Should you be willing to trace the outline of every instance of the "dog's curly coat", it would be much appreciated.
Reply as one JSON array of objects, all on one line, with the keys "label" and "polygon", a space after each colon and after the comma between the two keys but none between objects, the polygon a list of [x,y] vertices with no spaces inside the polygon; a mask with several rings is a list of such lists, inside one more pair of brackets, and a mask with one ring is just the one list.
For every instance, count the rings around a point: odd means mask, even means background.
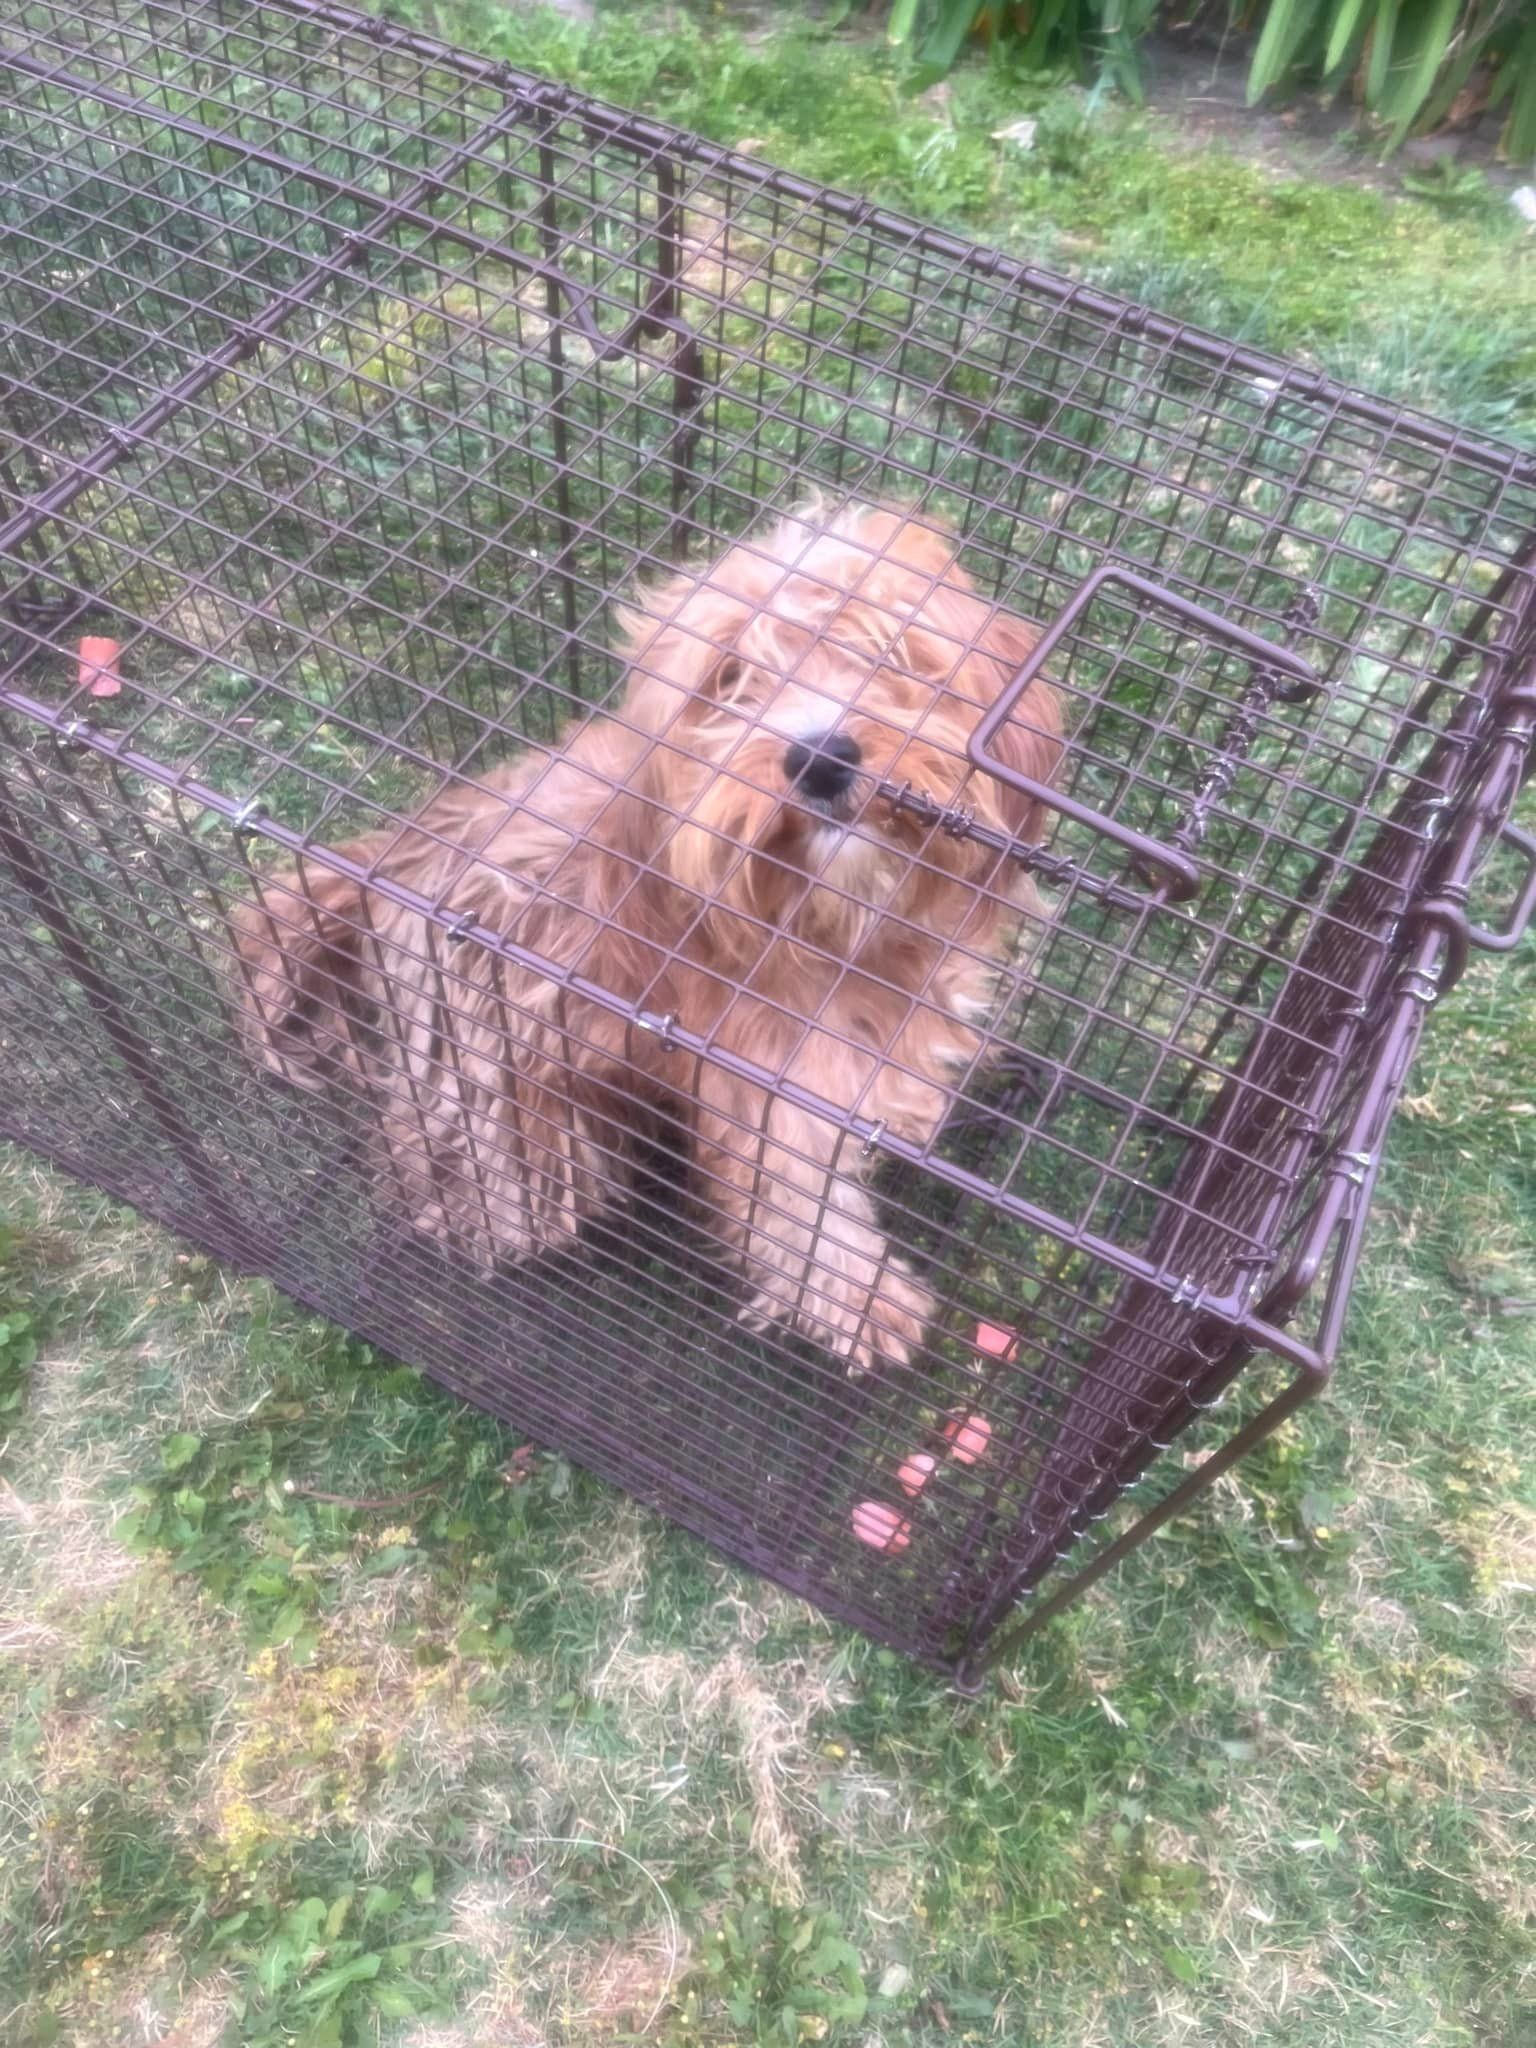
[{"label": "dog's curly coat", "polygon": [[[757,1329],[783,1319],[857,1368],[909,1354],[931,1313],[931,1296],[880,1234],[856,1139],[831,1119],[706,1057],[685,1058],[578,988],[584,979],[835,1106],[924,1145],[936,1135],[954,1081],[978,1063],[999,960],[1036,895],[1018,864],[878,798],[877,782],[905,783],[1019,838],[1039,837],[1038,807],[967,764],[970,732],[1036,644],[1035,630],[977,597],[948,534],[900,509],[811,506],[697,574],[680,573],[621,618],[629,674],[617,709],[578,725],[560,751],[527,754],[446,788],[411,822],[340,848],[363,881],[306,862],[267,879],[235,916],[242,1018],[268,1064],[300,1085],[354,1090],[414,1225],[485,1266],[559,1249],[625,1189],[645,1138],[680,1131],[704,1216],[749,1294],[740,1317]],[[1048,781],[1061,749],[1054,695],[1034,685],[994,743],[1021,773]],[[562,985],[479,945],[445,943],[440,924],[368,885],[382,877],[579,977]]]}]

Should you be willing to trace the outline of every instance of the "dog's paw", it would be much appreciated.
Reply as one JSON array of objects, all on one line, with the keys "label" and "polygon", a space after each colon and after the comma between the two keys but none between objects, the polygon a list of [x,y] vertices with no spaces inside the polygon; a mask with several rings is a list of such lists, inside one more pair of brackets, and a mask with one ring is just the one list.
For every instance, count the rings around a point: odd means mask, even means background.
[{"label": "dog's paw", "polygon": [[877,1284],[859,1299],[853,1321],[844,1338],[831,1348],[846,1361],[850,1376],[857,1377],[879,1364],[904,1365],[919,1347],[936,1311],[935,1298],[902,1261],[890,1257],[883,1263]]},{"label": "dog's paw", "polygon": [[746,1329],[762,1334],[778,1322],[790,1321],[798,1332],[845,1362],[850,1376],[858,1377],[879,1365],[903,1365],[919,1345],[936,1308],[934,1298],[901,1261],[887,1255],[872,1272],[862,1260],[857,1271],[844,1264],[812,1268],[792,1292],[782,1284],[759,1290],[737,1318]]}]

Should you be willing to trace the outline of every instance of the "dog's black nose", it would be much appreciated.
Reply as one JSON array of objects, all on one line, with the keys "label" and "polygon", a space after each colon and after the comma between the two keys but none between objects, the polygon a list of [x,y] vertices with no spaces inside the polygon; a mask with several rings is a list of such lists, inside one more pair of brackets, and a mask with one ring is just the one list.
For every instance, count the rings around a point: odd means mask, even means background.
[{"label": "dog's black nose", "polygon": [[814,802],[830,802],[845,794],[852,785],[855,772],[862,758],[859,744],[846,733],[831,732],[807,741],[793,743],[785,750],[784,763],[788,778],[806,798]]}]

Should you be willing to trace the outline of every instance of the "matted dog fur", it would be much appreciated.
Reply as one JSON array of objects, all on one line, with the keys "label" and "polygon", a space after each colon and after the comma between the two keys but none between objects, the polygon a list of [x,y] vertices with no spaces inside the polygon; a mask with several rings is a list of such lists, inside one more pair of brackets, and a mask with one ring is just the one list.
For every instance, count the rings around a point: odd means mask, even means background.
[{"label": "matted dog fur", "polygon": [[[657,1132],[685,1154],[700,1210],[742,1292],[741,1321],[756,1329],[786,1322],[857,1369],[906,1357],[921,1338],[933,1298],[880,1233],[860,1143],[831,1119],[706,1057],[685,1056],[579,989],[586,980],[829,1104],[924,1146],[935,1137],[956,1082],[982,1060],[998,967],[1039,898],[1019,863],[880,798],[878,783],[905,784],[1019,839],[1040,837],[1040,809],[967,761],[970,734],[1035,646],[1036,630],[978,597],[947,531],[897,508],[808,506],[699,572],[677,573],[619,618],[628,673],[617,705],[574,725],[558,751],[532,751],[444,788],[415,819],[337,848],[366,878],[350,879],[309,860],[268,878],[236,915],[240,1016],[268,1065],[302,1087],[350,1089],[412,1225],[484,1267],[568,1248],[583,1224],[622,1197]],[[1061,752],[1056,699],[1033,684],[993,744],[1020,773],[1047,782]],[[383,878],[567,971],[563,984],[476,944],[447,941],[438,923],[368,885]]]}]

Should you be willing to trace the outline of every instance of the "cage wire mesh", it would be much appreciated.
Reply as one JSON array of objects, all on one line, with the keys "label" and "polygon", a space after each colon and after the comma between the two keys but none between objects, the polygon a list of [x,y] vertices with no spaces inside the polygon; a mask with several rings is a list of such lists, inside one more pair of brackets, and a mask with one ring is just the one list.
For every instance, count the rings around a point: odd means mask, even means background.
[{"label": "cage wire mesh", "polygon": [[[5,25],[3,445],[3,1123],[9,1135],[284,1288],[584,1462],[832,1613],[966,1681],[1019,1630],[998,1624],[1255,1353],[1285,1361],[1287,1385],[1215,1454],[1226,1463],[1318,1384],[1331,1364],[1385,1126],[1428,1009],[1476,946],[1510,946],[1532,907],[1532,844],[1508,824],[1536,709],[1536,460],[348,8],[296,0],[21,0]],[[705,593],[722,560],[764,583],[753,614],[798,647],[755,698],[697,628],[715,722],[637,729],[636,693],[672,656],[620,654],[615,609],[642,585]],[[599,901],[527,847],[552,816],[597,839],[654,770],[622,887]],[[870,571],[909,579],[873,628],[844,554],[786,565],[780,520],[814,492]],[[954,530],[960,553],[913,592],[899,526],[845,508],[894,503]],[[1023,1611],[1030,1627],[1189,1493],[1191,1477]],[[961,589],[968,628],[924,690],[916,631]],[[585,807],[559,782],[561,750],[603,715]],[[813,683],[833,700],[825,732],[776,725],[771,704]],[[697,820],[732,777],[748,789],[740,843]],[[1491,858],[1504,922],[1471,922],[1469,885]],[[745,874],[732,943],[714,913]],[[683,844],[709,876],[678,896]]]}]

